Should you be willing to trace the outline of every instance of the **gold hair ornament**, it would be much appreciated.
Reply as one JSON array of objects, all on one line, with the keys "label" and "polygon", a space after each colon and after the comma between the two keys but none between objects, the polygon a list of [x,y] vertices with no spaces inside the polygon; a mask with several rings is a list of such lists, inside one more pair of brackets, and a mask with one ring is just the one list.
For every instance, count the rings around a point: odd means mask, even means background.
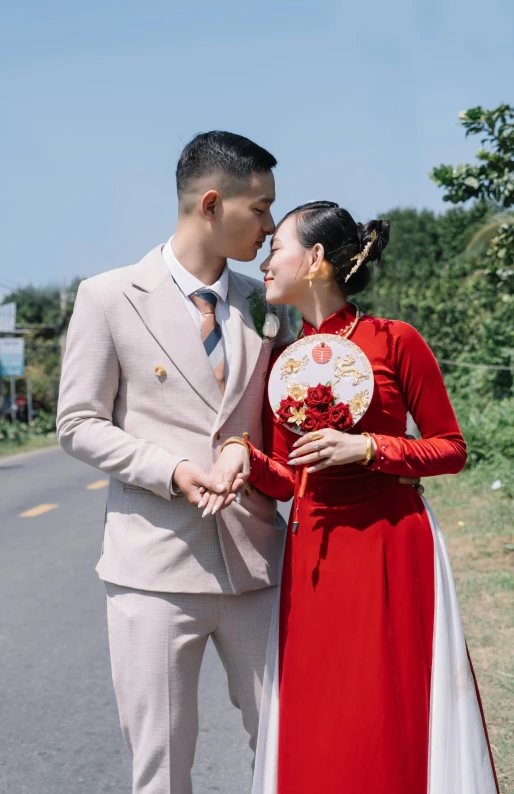
[{"label": "gold hair ornament", "polygon": [[347,275],[345,278],[345,284],[353,274],[357,272],[357,271],[366,259],[370,251],[373,244],[377,238],[377,234],[376,230],[371,231],[371,236],[370,240],[359,254],[354,256],[350,261],[357,260],[356,264]]}]

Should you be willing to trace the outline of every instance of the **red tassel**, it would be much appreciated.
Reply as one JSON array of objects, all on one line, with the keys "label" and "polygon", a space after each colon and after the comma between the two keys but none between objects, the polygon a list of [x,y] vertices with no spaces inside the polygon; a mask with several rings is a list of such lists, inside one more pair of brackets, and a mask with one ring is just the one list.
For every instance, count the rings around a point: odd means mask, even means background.
[{"label": "red tassel", "polygon": [[307,466],[305,466],[302,471],[299,489],[296,499],[295,510],[295,519],[293,523],[292,530],[293,534],[297,534],[299,526],[299,521],[298,517],[300,505],[300,501],[305,495],[306,488],[307,484],[308,476]]}]

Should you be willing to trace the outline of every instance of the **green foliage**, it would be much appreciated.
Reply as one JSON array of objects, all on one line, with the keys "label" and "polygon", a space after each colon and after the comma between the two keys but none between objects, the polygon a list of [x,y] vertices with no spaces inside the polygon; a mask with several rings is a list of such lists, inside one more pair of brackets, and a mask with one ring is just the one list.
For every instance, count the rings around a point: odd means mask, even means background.
[{"label": "green foliage", "polygon": [[381,265],[375,272],[373,287],[357,298],[358,305],[365,309],[373,309],[373,313],[392,318],[399,318],[416,325],[418,320],[417,307],[420,293],[438,270],[443,254],[439,236],[437,219],[432,212],[412,209],[396,209],[386,214],[391,224],[391,237]]},{"label": "green foliage", "polygon": [[36,287],[30,285],[10,293],[4,300],[5,304],[12,301],[17,304],[17,325],[23,327],[29,327],[34,324],[46,326],[45,330],[55,333],[60,325],[61,317],[59,288],[55,286]]},{"label": "green foliage", "polygon": [[[453,208],[439,216],[423,211],[397,209],[387,214],[391,222],[391,240],[369,290],[356,298],[360,308],[379,316],[401,319],[414,325],[426,339],[438,359],[469,448],[469,466],[481,462],[496,463],[514,459],[514,371],[507,368],[514,367],[514,298],[505,281],[485,267],[483,254],[466,252],[469,242],[491,214],[485,203],[478,203],[468,208]],[[490,369],[491,364],[505,369]],[[446,365],[441,360],[455,362]]]},{"label": "green foliage", "polygon": [[480,462],[493,463],[505,460],[510,461],[511,472],[514,461],[514,398],[502,400],[492,400],[481,403],[455,396],[453,403],[461,429],[466,439],[468,455],[468,465],[473,466]]},{"label": "green foliage", "polygon": [[510,214],[507,220],[504,215],[497,216],[497,229],[491,240],[487,255],[491,260],[490,270],[498,279],[510,287],[510,293],[514,293],[514,215]]},{"label": "green foliage", "polygon": [[262,330],[265,322],[265,318],[268,307],[263,289],[258,288],[254,288],[248,296],[248,302],[250,313],[256,329],[258,333],[262,336]]},{"label": "green foliage", "polygon": [[488,216],[485,223],[475,234],[466,248],[466,252],[473,255],[487,253],[496,235],[507,230],[514,222],[514,212],[510,211],[502,211]]},{"label": "green foliage", "polygon": [[[437,358],[464,364],[510,367],[514,365],[514,298],[507,284],[488,270],[481,259],[463,252],[476,231],[490,212],[484,203],[467,208],[455,208],[438,217],[427,211],[396,209],[386,215],[391,220],[391,240],[380,267],[376,270],[371,288],[356,299],[360,307],[377,315],[404,320],[415,326],[429,343]],[[474,394],[478,400],[492,397],[499,399],[514,395],[512,371],[440,364],[450,391],[455,394]]]},{"label": "green foliage", "polygon": [[288,305],[288,316],[290,327],[296,338],[299,332],[302,325],[302,319],[301,312],[295,307]]},{"label": "green foliage", "polygon": [[56,419],[55,414],[47,413],[40,413],[30,426],[21,422],[12,423],[6,419],[0,419],[0,444],[16,444],[21,446],[30,439],[55,436],[56,430]]},{"label": "green foliage", "polygon": [[[29,330],[24,336],[25,342],[26,375],[31,378],[34,403],[40,410],[51,412],[56,410],[61,354],[59,339],[63,331],[67,326],[72,313],[75,296],[80,280],[76,278],[67,292],[65,305],[61,307],[61,295],[58,286],[35,287],[31,285],[15,291],[5,296],[3,303],[15,302],[17,307],[17,326]],[[20,379],[17,386],[18,393],[25,394],[26,382]]]},{"label": "green foliage", "polygon": [[481,142],[482,146],[477,153],[478,165],[461,164],[456,168],[449,165],[442,165],[432,170],[431,177],[437,185],[447,189],[443,200],[458,204],[471,199],[485,199],[507,208],[514,205],[514,107],[503,104],[492,110],[485,110],[479,106],[459,113],[459,121],[466,131],[466,136],[482,134]]},{"label": "green foliage", "polygon": [[466,131],[466,135],[482,134],[481,147],[476,154],[477,164],[462,164],[455,168],[446,164],[432,170],[431,177],[437,185],[445,189],[444,200],[457,204],[473,199],[488,203],[501,211],[495,217],[488,219],[489,247],[484,258],[484,265],[493,277],[501,282],[512,296],[514,292],[514,214],[505,212],[514,206],[514,107],[504,104],[492,110],[484,110],[481,106],[459,113],[460,122]]},{"label": "green foliage", "polygon": [[[459,329],[460,351],[456,340],[454,356],[456,360],[497,366],[505,369],[471,369],[453,372],[443,367],[448,385],[456,397],[457,412],[468,444],[471,463],[511,460],[514,456],[514,383],[514,213],[508,211],[514,204],[514,107],[503,104],[492,110],[475,107],[458,115],[467,135],[481,135],[481,147],[476,155],[478,163],[454,168],[444,165],[434,169],[431,175],[436,184],[445,189],[444,200],[457,204],[473,199],[489,203],[489,211],[466,247],[464,257],[456,256],[449,279],[452,290],[448,297],[448,305],[461,304]],[[492,204],[498,212],[491,211]]]}]

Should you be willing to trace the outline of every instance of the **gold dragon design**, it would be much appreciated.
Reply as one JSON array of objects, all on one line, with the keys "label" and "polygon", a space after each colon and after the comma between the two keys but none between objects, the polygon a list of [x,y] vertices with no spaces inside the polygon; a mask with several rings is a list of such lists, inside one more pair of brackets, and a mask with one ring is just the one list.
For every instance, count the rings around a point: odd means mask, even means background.
[{"label": "gold dragon design", "polygon": [[342,378],[353,377],[353,385],[356,386],[362,381],[368,379],[368,374],[362,370],[355,367],[356,359],[352,354],[347,354],[344,359],[338,355],[335,360],[334,367],[335,376],[332,383],[334,385],[339,382]]}]

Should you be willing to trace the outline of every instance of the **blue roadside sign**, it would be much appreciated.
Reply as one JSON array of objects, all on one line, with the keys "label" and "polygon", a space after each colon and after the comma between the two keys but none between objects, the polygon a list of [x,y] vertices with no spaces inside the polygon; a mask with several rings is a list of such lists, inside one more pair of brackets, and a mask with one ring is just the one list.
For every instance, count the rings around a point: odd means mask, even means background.
[{"label": "blue roadside sign", "polygon": [[25,371],[24,348],[24,338],[6,338],[0,338],[0,376],[5,377],[14,377],[23,376]]}]

